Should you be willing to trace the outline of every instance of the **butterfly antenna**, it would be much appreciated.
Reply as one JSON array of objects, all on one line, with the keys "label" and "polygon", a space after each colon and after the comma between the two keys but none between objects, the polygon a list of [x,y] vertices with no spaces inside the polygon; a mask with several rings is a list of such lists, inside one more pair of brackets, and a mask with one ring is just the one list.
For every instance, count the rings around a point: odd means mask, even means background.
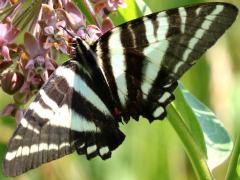
[{"label": "butterfly antenna", "polygon": [[71,36],[73,38],[75,38],[75,35],[70,31],[64,27],[62,26],[58,26],[61,27],[66,33],[67,31],[67,34]]}]

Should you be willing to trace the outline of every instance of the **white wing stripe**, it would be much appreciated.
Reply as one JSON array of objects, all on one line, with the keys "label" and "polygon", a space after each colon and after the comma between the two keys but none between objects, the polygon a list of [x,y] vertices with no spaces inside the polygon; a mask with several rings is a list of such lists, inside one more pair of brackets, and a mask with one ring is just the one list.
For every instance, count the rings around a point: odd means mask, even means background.
[{"label": "white wing stripe", "polygon": [[29,107],[29,109],[33,110],[40,118],[45,119],[51,119],[53,117],[54,113],[54,111],[51,111],[53,110],[43,108],[41,104],[38,102],[32,102]]},{"label": "white wing stripe", "polygon": [[30,146],[21,146],[16,150],[11,152],[7,152],[6,156],[6,160],[10,161],[15,158],[22,156],[27,156],[34,153],[43,151],[54,150],[62,149],[63,148],[68,147],[71,145],[67,142],[60,144],[60,146],[57,145],[59,144],[49,144],[49,145],[46,143],[34,144]]},{"label": "white wing stripe", "polygon": [[26,156],[29,155],[30,150],[29,146],[24,146],[22,149],[22,156]]},{"label": "white wing stripe", "polygon": [[48,144],[46,143],[40,143],[39,146],[39,151],[41,151],[46,150],[47,152],[48,148]]},{"label": "white wing stripe", "polygon": [[[210,27],[219,13],[221,13],[223,11],[224,7],[223,5],[217,5],[213,11],[209,15],[205,17],[205,19],[201,25],[201,27],[202,29],[197,30],[194,35],[190,40],[188,43],[188,47],[183,54],[183,58],[182,56],[183,61],[187,61],[188,58],[191,52],[192,52],[196,45],[201,39],[205,33]],[[175,73],[177,73],[180,67],[184,64],[183,62],[179,62],[175,67],[173,71]],[[199,13],[201,9],[197,9],[197,12],[195,13]]]},{"label": "white wing stripe", "polygon": [[29,130],[33,131],[37,134],[38,134],[41,132],[35,128],[30,124],[28,122],[25,118],[22,118],[20,122],[21,125]]},{"label": "white wing stripe", "polygon": [[[157,33],[157,39],[160,40],[166,39],[167,33],[169,28],[169,24],[167,14],[164,12],[160,12],[162,13],[158,13],[160,14],[157,16],[161,18],[157,18],[157,19],[159,26]],[[164,26],[167,28],[162,28]]]},{"label": "white wing stripe", "polygon": [[[126,98],[128,93],[127,86],[127,84],[125,74],[126,69],[124,52],[123,51],[121,48],[122,46],[120,38],[121,37],[116,35],[111,36],[109,40],[110,54],[109,53],[110,57],[111,63],[113,73],[116,83],[118,90],[118,94],[122,105],[125,106],[126,102]],[[111,47],[113,46],[117,46],[120,48],[112,50]],[[117,50],[119,52],[115,53],[117,52],[113,52]]]},{"label": "white wing stripe", "polygon": [[59,149],[65,148],[66,147],[70,147],[70,143],[68,142],[64,142],[59,145]]},{"label": "white wing stripe", "polygon": [[58,107],[57,103],[50,98],[45,92],[43,89],[42,90],[41,88],[39,92],[44,103],[48,105],[52,110],[54,110],[58,109]]},{"label": "white wing stripe", "polygon": [[54,150],[58,150],[58,144],[50,144],[48,148],[48,150],[51,150],[49,151]]},{"label": "white wing stripe", "polygon": [[186,21],[187,13],[184,7],[181,7],[178,9],[181,20],[181,32],[184,33],[186,24]]},{"label": "white wing stripe", "polygon": [[156,37],[153,36],[154,32],[154,27],[152,21],[151,22],[148,18],[144,17],[143,20],[145,27],[146,32],[144,33],[146,33],[146,37],[148,41],[148,43],[152,43],[156,41]]},{"label": "white wing stripe", "polygon": [[93,105],[97,107],[100,111],[106,114],[111,115],[111,114],[108,109],[102,101],[94,91],[85,83],[83,79],[73,71],[70,69],[63,67],[59,67],[56,71],[56,75],[64,77],[68,83],[69,86],[73,88],[79,93],[87,100]]},{"label": "white wing stripe", "polygon": [[89,121],[83,117],[78,115],[78,114],[72,111],[71,114],[71,129],[79,132],[100,132],[100,128],[96,127],[96,125],[92,122]]}]

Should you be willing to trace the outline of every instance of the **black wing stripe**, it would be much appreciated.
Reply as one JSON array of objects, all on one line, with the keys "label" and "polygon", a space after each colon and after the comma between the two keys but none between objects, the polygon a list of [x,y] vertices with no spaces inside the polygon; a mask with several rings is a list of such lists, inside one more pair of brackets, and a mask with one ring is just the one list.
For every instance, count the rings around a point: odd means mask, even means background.
[{"label": "black wing stripe", "polygon": [[[198,47],[203,47],[205,48],[201,50],[204,51],[210,47],[217,39],[212,43],[206,44],[201,44],[201,39],[208,39],[208,34],[205,35],[205,32],[210,29],[215,29],[215,26],[217,29],[216,22],[214,25],[214,20],[218,17],[214,15],[216,15],[224,12],[224,6],[220,5],[219,5],[212,9],[212,13],[211,11],[210,14],[212,17],[211,21],[205,18],[204,18],[202,22],[200,22],[200,27],[207,29],[206,31],[202,31],[201,35],[199,32],[199,30],[193,31],[193,37],[188,39],[188,45],[186,46],[191,47],[185,50],[182,56],[183,62],[179,62],[176,64],[174,70],[173,68],[173,73],[177,74],[181,74],[180,75],[184,73],[184,71],[182,71],[178,72],[178,69],[185,64],[184,62],[190,62],[194,60],[192,59],[190,59],[192,53],[195,53],[190,49],[194,49]],[[199,36],[200,38],[200,40],[196,39],[195,36]],[[222,28],[220,28],[223,32],[226,31]],[[203,11],[201,8],[200,14],[202,10]],[[186,69],[187,68],[183,69],[186,70]],[[201,51],[200,49],[199,51]],[[220,34],[219,35],[220,37]]]},{"label": "black wing stripe", "polygon": [[97,60],[98,65],[102,70],[102,72],[104,75],[108,85],[110,88],[117,107],[121,110],[122,109],[119,96],[118,97],[118,92],[117,87],[113,73],[113,71],[110,60],[110,54],[109,39],[111,35],[111,33],[110,32],[105,35],[105,41],[103,41],[94,46],[96,46],[96,51],[98,59]]},{"label": "black wing stripe", "polygon": [[[122,56],[124,57],[124,58],[126,69],[124,74],[131,74],[131,76],[125,76],[126,80],[127,90],[128,91],[127,95],[127,99],[126,106],[124,110],[125,111],[124,113],[128,111],[128,116],[132,115],[135,119],[138,119],[139,115],[139,111],[142,99],[141,94],[139,90],[141,86],[142,80],[142,70],[144,61],[143,48],[139,48],[139,51],[133,57],[133,53],[129,52],[126,47],[133,46],[133,47],[137,45],[138,44],[143,44],[148,45],[148,41],[146,35],[146,28],[143,20],[140,20],[137,29],[135,25],[128,24],[127,30],[127,37],[126,35],[126,31],[121,31],[120,38],[121,36],[121,42],[124,49]],[[128,45],[123,43],[128,42]]]}]

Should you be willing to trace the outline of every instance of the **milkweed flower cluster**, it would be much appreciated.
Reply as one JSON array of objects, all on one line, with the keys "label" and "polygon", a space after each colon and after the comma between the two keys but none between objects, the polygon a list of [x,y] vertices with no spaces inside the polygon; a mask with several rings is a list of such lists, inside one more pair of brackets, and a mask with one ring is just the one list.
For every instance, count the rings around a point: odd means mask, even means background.
[{"label": "milkweed flower cluster", "polygon": [[1,111],[1,115],[10,115],[16,117],[17,123],[22,117],[25,111],[21,107],[29,101],[40,88],[50,75],[58,66],[56,61],[60,55],[69,55],[72,51],[71,43],[72,37],[69,32],[82,38],[93,42],[97,40],[100,36],[113,27],[109,14],[117,10],[118,7],[126,7],[124,0],[94,0],[90,2],[89,0],[81,0],[83,4],[91,16],[92,20],[87,19],[83,13],[73,1],[69,0],[37,0],[33,1],[21,0],[0,0],[0,81],[2,90],[6,93],[13,96],[13,103],[9,104]]}]

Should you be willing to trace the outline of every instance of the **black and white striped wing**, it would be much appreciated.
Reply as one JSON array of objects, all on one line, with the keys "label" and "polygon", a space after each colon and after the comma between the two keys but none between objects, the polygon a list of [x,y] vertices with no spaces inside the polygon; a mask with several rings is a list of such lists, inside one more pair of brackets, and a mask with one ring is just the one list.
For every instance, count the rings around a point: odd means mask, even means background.
[{"label": "black and white striped wing", "polygon": [[92,46],[97,55],[97,61],[108,83],[126,121],[131,116],[137,120],[140,114],[147,118],[151,121],[157,119],[163,119],[166,115],[165,109],[166,105],[174,99],[173,92],[177,84],[177,80],[183,75],[208,48],[212,46],[223,33],[228,29],[235,19],[237,15],[237,9],[232,5],[225,3],[207,3],[193,6],[176,8],[165,11],[152,14],[126,23],[115,28],[102,36],[99,41]]},{"label": "black and white striped wing", "polygon": [[118,124],[105,104],[99,97],[92,86],[95,86],[88,73],[81,66],[77,61],[72,60],[67,62],[56,70],[45,85],[41,89],[27,111],[17,128],[8,145],[7,152],[4,163],[4,174],[7,176],[16,176],[21,174],[44,163],[54,160],[70,153],[76,150],[80,154],[86,154],[88,159],[92,158],[98,155],[103,159],[110,158],[112,150],[116,148],[124,140],[124,136],[118,128]]}]

